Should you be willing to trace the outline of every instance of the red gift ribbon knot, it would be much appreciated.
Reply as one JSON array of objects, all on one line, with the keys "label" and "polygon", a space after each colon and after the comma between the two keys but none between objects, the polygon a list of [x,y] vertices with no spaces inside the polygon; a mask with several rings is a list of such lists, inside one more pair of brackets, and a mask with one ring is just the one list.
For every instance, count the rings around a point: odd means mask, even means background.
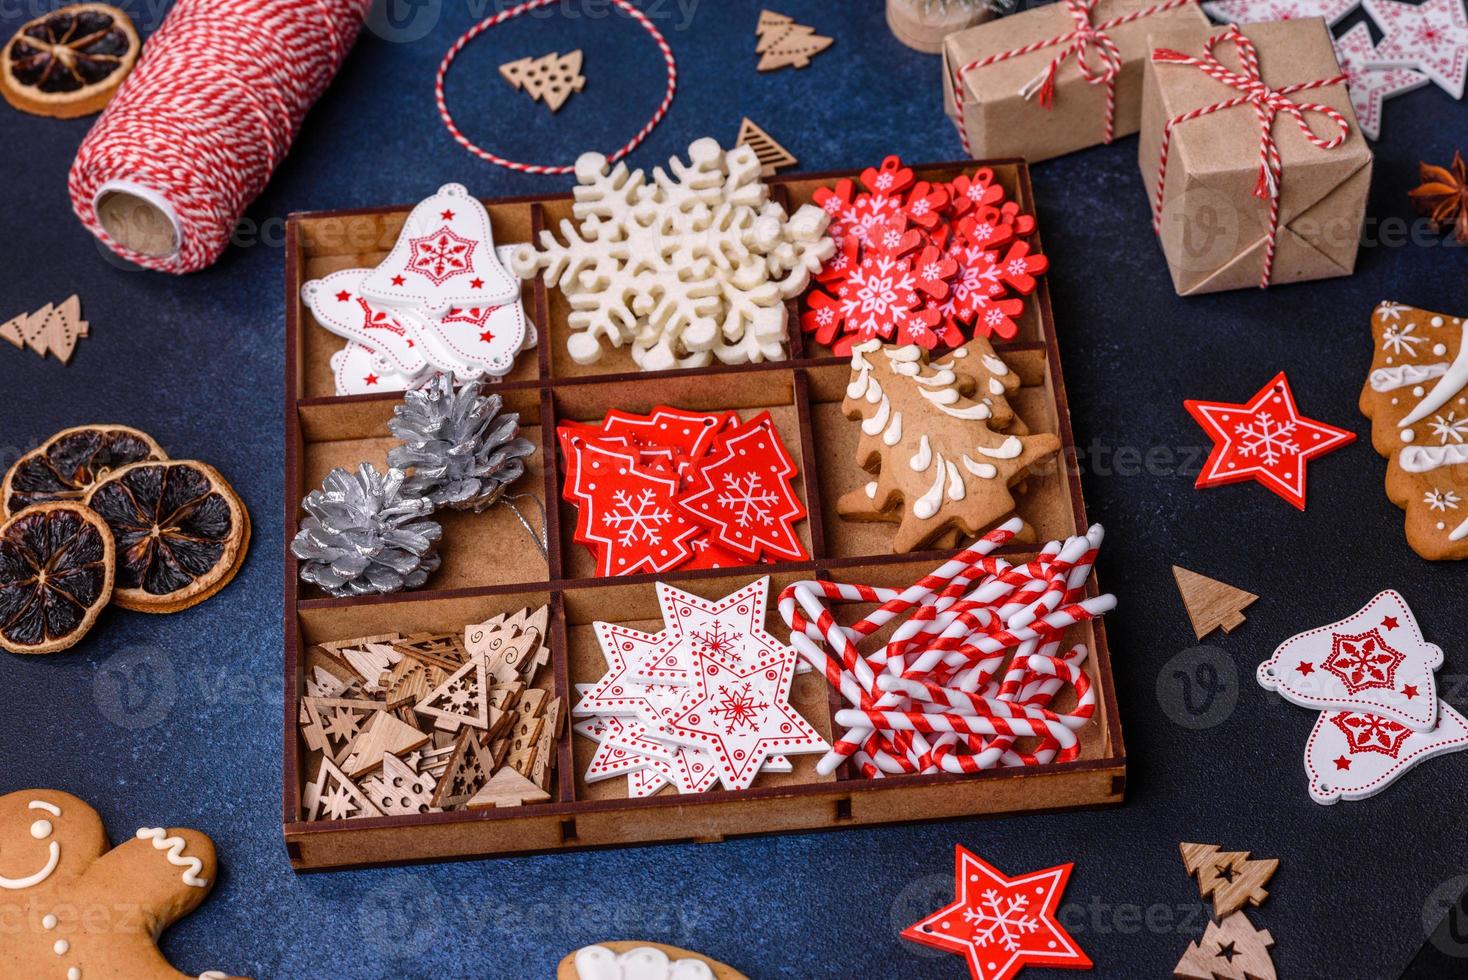
[{"label": "red gift ribbon knot", "polygon": [[[964,152],[972,156],[963,115],[963,81],[968,72],[1014,58],[1061,45],[1065,46],[1036,77],[1019,92],[1026,100],[1038,94],[1043,108],[1052,108],[1055,96],[1055,77],[1065,62],[1074,55],[1081,77],[1091,84],[1101,84],[1106,86],[1106,108],[1103,123],[1103,142],[1108,144],[1113,141],[1115,118],[1115,81],[1123,66],[1119,48],[1106,31],[1142,18],[1191,4],[1195,0],[1169,0],[1094,24],[1091,20],[1097,0],[1062,0],[1075,22],[1074,30],[974,60],[958,68],[954,73],[953,96],[958,129]],[[1092,52],[1099,63],[1095,65],[1089,60]]]},{"label": "red gift ribbon knot", "polygon": [[[1253,195],[1268,202],[1267,235],[1260,289],[1269,286],[1277,240],[1282,162],[1272,130],[1275,119],[1281,112],[1294,118],[1305,139],[1323,151],[1339,147],[1349,135],[1350,125],[1343,113],[1328,104],[1295,102],[1290,96],[1297,93],[1346,83],[1346,74],[1271,89],[1262,81],[1257,50],[1252,41],[1241,33],[1236,24],[1205,41],[1203,56],[1191,56],[1171,49],[1157,48],[1151,55],[1153,63],[1194,66],[1213,79],[1243,94],[1174,116],[1165,125],[1161,145],[1158,180],[1154,203],[1154,231],[1160,231],[1167,163],[1173,129],[1184,122],[1234,107],[1254,105],[1260,125],[1260,168]],[[1242,71],[1235,71],[1220,63],[1213,48],[1224,39],[1233,42]],[[1316,134],[1306,113],[1317,113],[1336,125],[1337,133],[1328,139]]]}]

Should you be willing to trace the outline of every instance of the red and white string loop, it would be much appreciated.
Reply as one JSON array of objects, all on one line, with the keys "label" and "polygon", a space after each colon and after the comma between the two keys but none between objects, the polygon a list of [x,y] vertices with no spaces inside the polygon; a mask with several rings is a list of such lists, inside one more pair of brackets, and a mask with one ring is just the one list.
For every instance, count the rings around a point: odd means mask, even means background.
[{"label": "red and white string loop", "polygon": [[[127,260],[149,268],[176,273],[200,270],[218,259],[246,206],[260,193],[287,152],[309,108],[329,85],[363,25],[371,0],[179,0],[147,42],[138,63],[82,143],[69,175],[69,193],[76,215],[105,245]],[[148,203],[170,226],[175,250],[166,254],[137,251],[103,225],[96,205],[111,192],[125,193]]]},{"label": "red and white string loop", "polygon": [[[450,67],[465,47],[488,29],[529,11],[561,1],[557,0],[525,0],[527,1],[488,17],[470,29],[451,46],[440,64],[435,81],[435,98],[441,118],[453,139],[462,147],[485,161],[515,171],[549,175],[574,173],[574,164],[558,165],[527,164],[506,158],[480,147],[463,134],[454,120],[446,102],[445,79]],[[677,79],[677,67],[672,50],[663,35],[644,13],[627,0],[610,0],[613,4],[633,19],[650,35],[663,57],[667,72],[666,89],[661,102],[646,124],[624,145],[607,156],[608,163],[614,163],[627,155],[641,143],[664,117],[675,95]]]},{"label": "red and white string loop", "polygon": [[[1344,114],[1331,105],[1293,101],[1291,94],[1345,84],[1346,74],[1273,88],[1262,82],[1257,49],[1235,24],[1223,31],[1207,39],[1202,56],[1192,56],[1170,49],[1155,49],[1151,55],[1153,63],[1191,66],[1240,94],[1172,117],[1165,125],[1161,142],[1157,187],[1154,200],[1154,230],[1161,230],[1166,173],[1173,130],[1183,123],[1227,109],[1253,105],[1260,125],[1260,167],[1253,195],[1267,203],[1267,229],[1260,288],[1270,285],[1278,233],[1282,163],[1272,124],[1280,113],[1293,117],[1307,142],[1326,152],[1340,146],[1349,135],[1350,125]],[[1225,39],[1233,44],[1242,70],[1235,71],[1222,64],[1214,53],[1214,48]],[[1316,134],[1306,114],[1323,116],[1335,126],[1335,135],[1327,138]]]},{"label": "red and white string loop", "polygon": [[[1017,518],[990,533],[906,590],[822,581],[797,582],[782,592],[778,609],[791,630],[791,644],[850,705],[833,716],[843,731],[817,769],[827,775],[850,758],[868,779],[890,774],[945,772],[969,773],[1001,766],[1035,765],[1076,758],[1081,748],[1076,733],[1093,717],[1096,695],[1083,666],[1088,651],[1078,644],[1061,653],[1062,636],[1071,627],[1103,614],[1116,606],[1113,596],[1084,597],[1103,532],[1098,525],[1082,536],[1049,543],[1029,562],[1015,566],[992,553],[1012,540],[1023,525]],[[855,625],[841,626],[829,606],[840,601],[876,604],[877,608]],[[902,616],[886,644],[864,655],[858,645]],[[1049,706],[1066,686],[1075,692],[1075,706],[1062,713]],[[1030,752],[1015,750],[1018,739],[1038,740]]]},{"label": "red and white string loop", "polygon": [[1195,0],[1168,0],[1094,24],[1092,18],[1097,0],[1063,0],[1063,5],[1076,23],[1073,29],[1055,36],[973,60],[961,66],[955,71],[952,85],[955,115],[964,153],[971,155],[963,110],[964,80],[969,72],[1056,46],[1063,46],[1043,70],[1019,91],[1026,100],[1039,94],[1040,105],[1048,109],[1054,104],[1056,75],[1066,61],[1074,56],[1081,76],[1087,83],[1105,85],[1106,105],[1103,121],[1103,143],[1110,143],[1114,139],[1116,106],[1115,92],[1116,80],[1122,68],[1122,58],[1116,43],[1107,32],[1119,26],[1160,13],[1192,4]]}]

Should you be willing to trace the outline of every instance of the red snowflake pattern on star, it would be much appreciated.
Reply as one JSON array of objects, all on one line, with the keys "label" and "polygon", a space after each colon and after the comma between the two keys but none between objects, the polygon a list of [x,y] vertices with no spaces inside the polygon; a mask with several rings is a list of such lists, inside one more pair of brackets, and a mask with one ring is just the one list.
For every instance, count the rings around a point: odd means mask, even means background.
[{"label": "red snowflake pattern on star", "polygon": [[477,242],[457,235],[446,225],[429,235],[410,239],[408,263],[404,271],[422,274],[437,286],[458,275],[473,272],[472,252]]},{"label": "red snowflake pattern on star", "polygon": [[1347,712],[1328,715],[1329,719],[1346,736],[1350,753],[1374,752],[1397,758],[1402,745],[1412,732],[1405,726],[1377,715],[1362,713]]},{"label": "red snowflake pattern on star", "polygon": [[1194,486],[1201,488],[1251,480],[1255,480],[1303,511],[1306,505],[1306,462],[1356,440],[1355,433],[1304,417],[1299,412],[1285,373],[1281,371],[1245,404],[1188,400],[1183,405],[1215,443]]},{"label": "red snowflake pattern on star", "polygon": [[932,348],[960,346],[970,333],[1010,340],[1017,335],[1027,296],[1037,288],[1036,277],[1047,271],[1048,261],[1023,239],[1034,231],[1034,219],[1012,202],[990,168],[980,168],[946,183],[919,182],[895,155],[861,172],[858,182],[846,177],[813,196],[832,218],[828,231],[838,243],[837,252],[814,277],[818,285],[807,293],[801,319],[802,329],[838,355],[848,354],[853,346],[873,339]]},{"label": "red snowflake pattern on star", "polygon": [[1388,645],[1376,628],[1366,633],[1355,635],[1334,635],[1332,639],[1332,652],[1322,665],[1339,677],[1350,694],[1373,688],[1393,689],[1397,668],[1405,661],[1406,655]]},{"label": "red snowflake pattern on star", "polygon": [[1058,907],[1073,866],[1068,864],[1010,878],[961,845],[956,846],[955,901],[903,930],[902,937],[917,943],[963,956],[973,980],[1010,980],[1026,966],[1089,969],[1093,964],[1058,921]]}]

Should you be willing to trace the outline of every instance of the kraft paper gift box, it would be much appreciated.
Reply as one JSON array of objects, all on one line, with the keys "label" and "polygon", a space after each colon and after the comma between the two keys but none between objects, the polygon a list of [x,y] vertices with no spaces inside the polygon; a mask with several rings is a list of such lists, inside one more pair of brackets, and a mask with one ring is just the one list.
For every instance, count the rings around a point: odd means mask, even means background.
[{"label": "kraft paper gift box", "polygon": [[[1278,154],[1278,208],[1273,257],[1269,257],[1270,196],[1261,176],[1263,132],[1256,106],[1250,102],[1176,122],[1178,116],[1246,95],[1240,88],[1215,78],[1196,65],[1163,58],[1205,58],[1210,39],[1219,38],[1211,50],[1218,65],[1235,74],[1242,68],[1239,51],[1223,26],[1155,32],[1151,37],[1152,48],[1177,54],[1154,54],[1146,66],[1138,160],[1161,245],[1179,296],[1348,275],[1354,268],[1372,171],[1372,155],[1359,128],[1344,81],[1321,85],[1342,75],[1327,26],[1319,17],[1243,26],[1240,30],[1256,49],[1259,81],[1296,106],[1318,141],[1336,141],[1344,122],[1346,134],[1333,149],[1312,144],[1292,111],[1281,105],[1268,130]],[[1164,180],[1161,154],[1169,121],[1173,121]]]},{"label": "kraft paper gift box", "polygon": [[[1023,157],[1032,163],[1110,141],[1107,132],[1108,97],[1115,96],[1111,139],[1138,132],[1144,62],[1149,53],[1147,35],[1167,26],[1206,26],[1209,20],[1192,0],[1061,0],[948,35],[943,46],[944,104],[947,115],[955,122],[969,156],[980,159]],[[1075,35],[1081,22],[1102,30],[1105,38],[1079,39]],[[1046,74],[1057,57],[1050,93],[1045,91]],[[1055,39],[1059,41],[1022,54],[1011,53]],[[955,74],[963,73],[957,88],[962,104],[955,104]],[[1106,51],[1114,44],[1116,62],[1107,60]],[[993,62],[969,68],[970,63],[987,60]],[[1108,66],[1116,68],[1108,83]],[[1125,23],[1111,24],[1119,18],[1129,18]]]}]

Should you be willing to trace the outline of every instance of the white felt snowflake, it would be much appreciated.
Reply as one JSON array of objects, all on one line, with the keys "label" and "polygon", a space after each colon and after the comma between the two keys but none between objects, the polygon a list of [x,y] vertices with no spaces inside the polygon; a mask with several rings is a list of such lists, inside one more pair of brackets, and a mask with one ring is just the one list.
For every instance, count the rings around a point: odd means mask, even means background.
[{"label": "white felt snowflake", "polygon": [[829,217],[820,207],[804,205],[792,217],[768,197],[768,189],[759,178],[761,166],[751,147],[741,146],[725,152],[714,139],[703,138],[689,145],[687,165],[677,158],[653,170],[650,183],[641,170],[630,171],[623,162],[610,167],[602,154],[586,153],[577,160],[573,212],[580,225],[561,221],[562,244],[549,229],[541,231],[539,246],[524,244],[513,253],[512,268],[525,279],[541,274],[548,285],[559,287],[570,302],[568,349],[576,363],[589,364],[601,359],[603,337],[614,347],[630,346],[633,359],[644,370],[705,366],[714,362],[746,363],[787,358],[786,300],[801,293],[837,246],[826,234]]},{"label": "white felt snowflake", "polygon": [[1450,412],[1445,415],[1437,415],[1428,423],[1432,431],[1444,446],[1450,442],[1457,443],[1463,443],[1468,435],[1468,417],[1458,417],[1454,412]]},{"label": "white felt snowflake", "polygon": [[1409,356],[1415,356],[1416,352],[1415,345],[1422,342],[1424,338],[1415,334],[1415,323],[1410,322],[1401,327],[1389,327],[1383,332],[1382,339],[1383,350],[1388,350],[1398,354],[1405,354]]},{"label": "white felt snowflake", "polygon": [[1006,950],[1011,952],[1019,948],[1022,936],[1038,931],[1039,923],[1035,916],[1026,912],[1028,905],[1028,897],[1021,895],[1012,895],[1001,897],[998,891],[991,889],[984,892],[976,906],[964,909],[963,918],[974,927],[973,941],[981,945],[988,946],[998,943]]},{"label": "white felt snowflake", "polygon": [[1443,491],[1436,488],[1424,493],[1424,501],[1432,511],[1445,511],[1449,509],[1457,509],[1460,502],[1459,496],[1453,490]]},{"label": "white felt snowflake", "polygon": [[1258,456],[1265,466],[1275,466],[1284,456],[1299,454],[1299,445],[1292,439],[1296,426],[1293,421],[1278,422],[1269,412],[1261,412],[1255,420],[1238,425],[1235,432],[1240,436],[1240,454],[1244,456]]}]

